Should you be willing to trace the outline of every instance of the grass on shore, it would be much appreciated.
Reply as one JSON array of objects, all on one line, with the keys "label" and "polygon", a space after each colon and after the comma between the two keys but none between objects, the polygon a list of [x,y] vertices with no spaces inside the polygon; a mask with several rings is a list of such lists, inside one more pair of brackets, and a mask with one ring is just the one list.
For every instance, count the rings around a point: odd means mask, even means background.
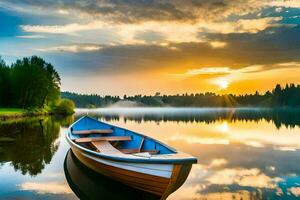
[{"label": "grass on shore", "polygon": [[51,114],[51,112],[49,108],[48,107],[46,108],[41,108],[31,109],[13,108],[0,108],[0,119],[4,120],[8,119],[24,117],[29,116],[38,116],[42,115]]},{"label": "grass on shore", "polygon": [[15,108],[0,108],[0,115],[21,115],[26,113],[26,110],[25,109]]},{"label": "grass on shore", "polygon": [[54,114],[61,115],[69,115],[74,113],[74,108],[75,106],[73,102],[67,99],[61,99],[58,105],[52,106],[45,106],[42,108],[30,108],[26,109],[18,108],[0,108],[0,119],[7,119],[24,117],[29,116],[33,116],[50,115]]}]

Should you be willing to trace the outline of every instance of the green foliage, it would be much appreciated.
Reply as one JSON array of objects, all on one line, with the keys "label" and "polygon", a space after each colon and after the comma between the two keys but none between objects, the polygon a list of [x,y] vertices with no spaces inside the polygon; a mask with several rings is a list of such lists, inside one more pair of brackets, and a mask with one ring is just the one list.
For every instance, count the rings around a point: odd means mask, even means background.
[{"label": "green foliage", "polygon": [[10,70],[11,80],[12,102],[13,106],[19,107],[23,108],[36,107],[40,108],[58,99],[60,90],[60,78],[58,74],[50,63],[46,63],[43,59],[35,56],[29,58],[23,58],[22,60],[18,60],[11,66]]},{"label": "green foliage", "polygon": [[121,100],[120,97],[116,96],[106,96],[102,97],[99,95],[94,94],[88,95],[79,94],[67,92],[62,92],[61,95],[62,98],[65,98],[70,99],[75,103],[76,107],[86,108],[95,107],[103,107],[117,102]]},{"label": "green foliage", "polygon": [[10,101],[10,95],[11,97],[10,91],[9,89],[11,84],[10,77],[10,71],[8,67],[5,63],[4,60],[1,59],[1,56],[0,58],[0,105],[7,105]]},{"label": "green foliage", "polygon": [[73,114],[74,112],[75,105],[74,102],[68,99],[61,99],[57,105],[53,107],[55,108],[52,110],[57,114],[62,114],[66,115]]},{"label": "green foliage", "polygon": [[20,114],[24,114],[26,111],[27,110],[15,108],[0,108],[0,115],[11,115]]},{"label": "green foliage", "polygon": [[49,112],[49,106],[56,105],[60,98],[60,76],[54,68],[52,64],[45,62],[43,59],[36,56],[33,56],[29,58],[25,58],[18,60],[9,67],[5,63],[0,56],[0,107],[8,107],[21,108],[29,110],[28,112]]},{"label": "green foliage", "polygon": [[93,104],[88,104],[86,107],[92,109],[97,107]]}]

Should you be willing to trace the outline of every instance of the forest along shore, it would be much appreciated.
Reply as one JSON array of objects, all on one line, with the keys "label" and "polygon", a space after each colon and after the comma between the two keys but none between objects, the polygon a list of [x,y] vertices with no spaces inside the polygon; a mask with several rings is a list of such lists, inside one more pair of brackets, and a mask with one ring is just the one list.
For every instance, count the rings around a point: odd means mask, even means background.
[{"label": "forest along shore", "polygon": [[61,80],[59,74],[54,68],[52,64],[48,63],[41,58],[36,56],[33,56],[28,58],[24,58],[13,63],[9,66],[0,58],[0,119],[15,118],[30,116],[49,115],[55,114],[66,115],[73,114],[75,106],[72,100],[66,99],[62,99],[60,95],[60,90]]},{"label": "forest along shore", "polygon": [[231,108],[246,107],[285,108],[300,108],[300,86],[292,83],[284,87],[278,84],[277,84],[273,90],[262,93],[256,92],[252,94],[234,95],[236,94],[218,94],[209,92],[205,93],[166,95],[162,95],[158,92],[154,95],[138,95],[130,96],[124,95],[123,97],[117,96],[102,96],[94,94],[86,95],[88,94],[79,94],[68,92],[62,92],[61,96],[64,98],[71,99],[77,108],[88,108],[111,107],[111,106],[122,107],[126,106],[133,107],[205,107],[213,107],[224,108],[222,107]]}]

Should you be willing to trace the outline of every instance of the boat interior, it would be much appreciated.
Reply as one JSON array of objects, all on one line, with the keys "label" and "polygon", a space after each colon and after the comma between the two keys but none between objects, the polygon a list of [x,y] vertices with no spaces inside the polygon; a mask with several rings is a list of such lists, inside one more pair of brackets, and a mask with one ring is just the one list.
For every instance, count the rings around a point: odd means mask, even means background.
[{"label": "boat interior", "polygon": [[108,154],[130,154],[143,156],[147,157],[152,155],[171,154],[177,153],[176,151],[165,145],[153,139],[138,133],[118,127],[107,124],[87,116],[85,116],[71,126],[69,134],[70,139],[79,145],[94,151],[103,153]]}]

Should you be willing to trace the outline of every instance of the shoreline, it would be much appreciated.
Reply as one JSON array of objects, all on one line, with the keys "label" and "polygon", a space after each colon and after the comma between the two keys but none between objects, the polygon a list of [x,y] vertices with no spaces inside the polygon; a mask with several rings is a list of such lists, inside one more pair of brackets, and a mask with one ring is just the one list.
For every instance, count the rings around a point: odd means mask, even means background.
[{"label": "shoreline", "polygon": [[49,113],[33,112],[22,112],[10,114],[4,114],[0,112],[0,120],[18,119],[23,118],[30,117],[47,116],[53,115],[53,113]]},{"label": "shoreline", "polygon": [[66,116],[70,114],[66,114],[56,113],[51,111],[39,110],[35,111],[31,111],[23,109],[22,109],[0,108],[0,120],[5,121],[5,120],[18,119],[30,117],[50,116],[55,115],[59,115]]}]

